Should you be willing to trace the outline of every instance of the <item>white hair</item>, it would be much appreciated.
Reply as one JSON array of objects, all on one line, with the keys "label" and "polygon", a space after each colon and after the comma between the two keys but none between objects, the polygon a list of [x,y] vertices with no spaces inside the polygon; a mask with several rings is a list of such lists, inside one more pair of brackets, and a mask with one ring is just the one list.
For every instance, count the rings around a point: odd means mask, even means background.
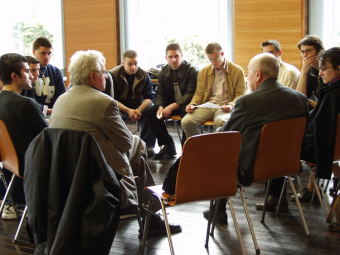
[{"label": "white hair", "polygon": [[104,66],[105,68],[105,59],[102,53],[98,51],[94,50],[90,50],[86,51],[77,51],[70,59],[69,70],[71,82],[72,85],[78,85],[85,84],[90,79],[89,74],[93,71],[101,71]]},{"label": "white hair", "polygon": [[252,64],[252,71],[255,73],[258,69],[262,71],[263,75],[267,77],[268,78],[273,78],[278,79],[280,64],[279,60],[273,54],[267,53],[262,53],[257,55],[251,60]]}]

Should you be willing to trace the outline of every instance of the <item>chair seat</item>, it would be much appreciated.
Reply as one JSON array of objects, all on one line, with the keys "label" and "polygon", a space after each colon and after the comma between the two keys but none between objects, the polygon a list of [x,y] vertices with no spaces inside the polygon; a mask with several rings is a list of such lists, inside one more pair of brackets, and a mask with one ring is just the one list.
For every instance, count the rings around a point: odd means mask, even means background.
[{"label": "chair seat", "polygon": [[[173,195],[171,195],[167,193],[162,189],[162,185],[158,185],[154,186],[146,187],[144,188],[150,191],[155,194],[156,194],[161,197],[164,201],[168,198],[172,196]],[[174,201],[167,201],[165,202],[169,204],[169,205],[173,206],[177,203],[175,203],[175,198],[174,196]]]},{"label": "chair seat", "polygon": [[206,121],[201,124],[201,125],[206,126],[213,126],[214,125],[214,121],[212,120],[208,121]]},{"label": "chair seat", "polygon": [[180,121],[181,120],[181,116],[179,115],[174,115],[170,117],[167,119],[176,120]]}]

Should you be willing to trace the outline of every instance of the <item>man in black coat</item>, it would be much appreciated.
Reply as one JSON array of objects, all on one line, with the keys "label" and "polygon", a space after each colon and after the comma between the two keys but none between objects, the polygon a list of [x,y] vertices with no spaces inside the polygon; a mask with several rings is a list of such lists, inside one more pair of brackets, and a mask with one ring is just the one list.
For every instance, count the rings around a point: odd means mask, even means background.
[{"label": "man in black coat", "polygon": [[[196,90],[198,70],[196,66],[184,60],[182,51],[179,45],[175,43],[167,45],[166,52],[166,57],[168,64],[162,68],[159,74],[157,88],[153,106],[149,107],[147,111],[147,116],[152,130],[158,141],[158,145],[162,147],[160,151],[154,158],[160,158],[164,156],[172,157],[176,155],[176,149],[172,138],[169,134],[163,120],[174,115],[180,115],[182,119],[186,113],[185,109],[191,100]],[[184,131],[182,142],[186,140]]]},{"label": "man in black coat", "polygon": [[[286,87],[277,82],[279,72],[280,64],[277,58],[271,54],[267,53],[263,53],[256,56],[250,61],[248,69],[249,71],[248,84],[253,92],[239,98],[236,103],[232,114],[229,121],[222,126],[221,131],[239,131],[242,136],[242,141],[240,151],[238,177],[238,181],[245,186],[249,186],[252,182],[254,174],[254,165],[258,144],[263,126],[269,122],[291,118],[304,117],[308,118],[308,111],[307,98],[301,93]],[[227,223],[226,207],[225,209],[226,199],[220,203],[217,221],[221,223]],[[272,196],[268,202],[268,206],[277,207],[278,198],[280,194],[271,194]],[[285,198],[283,202],[284,207],[288,208],[288,204]],[[205,210],[204,214],[205,218],[209,212]]]}]

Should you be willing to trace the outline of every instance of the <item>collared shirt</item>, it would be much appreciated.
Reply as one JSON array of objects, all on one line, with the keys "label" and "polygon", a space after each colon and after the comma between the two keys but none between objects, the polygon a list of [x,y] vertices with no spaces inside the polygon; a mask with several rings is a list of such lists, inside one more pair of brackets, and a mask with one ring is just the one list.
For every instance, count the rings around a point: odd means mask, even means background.
[{"label": "collared shirt", "polygon": [[228,100],[227,95],[228,91],[226,81],[226,77],[225,73],[227,64],[227,62],[225,58],[224,61],[223,69],[219,71],[215,68],[213,66],[215,79],[214,80],[211,91],[212,94],[210,98],[209,102],[222,106],[228,104]]}]

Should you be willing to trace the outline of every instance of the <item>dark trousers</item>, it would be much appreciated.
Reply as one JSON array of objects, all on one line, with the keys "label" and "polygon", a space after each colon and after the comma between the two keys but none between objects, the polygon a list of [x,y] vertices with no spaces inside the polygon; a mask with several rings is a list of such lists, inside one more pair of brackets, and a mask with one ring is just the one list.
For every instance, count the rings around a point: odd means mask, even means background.
[{"label": "dark trousers", "polygon": [[[140,128],[140,138],[145,142],[147,147],[152,148],[156,147],[155,146],[156,138],[150,126],[149,119],[148,121],[147,115],[147,111],[152,105],[143,111],[141,119],[138,120],[138,121]],[[128,115],[124,113],[121,113],[124,121],[127,119],[128,119]],[[141,104],[138,104],[134,106],[136,107],[132,107],[130,108],[135,109]]]},{"label": "dark trousers", "polygon": [[[276,196],[280,196],[281,194],[282,188],[284,184],[285,178],[283,177],[275,179],[272,180],[272,182],[271,187],[269,191],[269,195]],[[284,197],[286,197],[286,190],[284,190],[283,198]]]},{"label": "dark trousers", "polygon": [[[156,115],[157,115],[158,107],[154,105],[153,105],[148,108],[147,113],[147,117],[149,121],[150,125],[151,128],[158,141],[158,145],[161,146],[173,143],[173,139],[169,134],[167,130],[166,126],[163,120],[158,119]],[[180,115],[182,119],[186,114],[186,113],[185,109],[187,105],[183,105],[183,106],[176,110],[172,112],[171,116],[176,115]],[[186,139],[185,133],[183,132],[182,138],[183,144]]]},{"label": "dark trousers", "polygon": [[[10,192],[11,196],[12,194],[13,199],[16,204],[25,204],[25,199],[23,185],[23,179],[20,178],[16,176],[14,179]],[[8,186],[10,182],[13,174],[8,170],[4,168],[2,170],[4,174],[7,184]],[[5,195],[6,190],[4,186],[2,179],[0,182],[0,198],[3,198]]]}]

